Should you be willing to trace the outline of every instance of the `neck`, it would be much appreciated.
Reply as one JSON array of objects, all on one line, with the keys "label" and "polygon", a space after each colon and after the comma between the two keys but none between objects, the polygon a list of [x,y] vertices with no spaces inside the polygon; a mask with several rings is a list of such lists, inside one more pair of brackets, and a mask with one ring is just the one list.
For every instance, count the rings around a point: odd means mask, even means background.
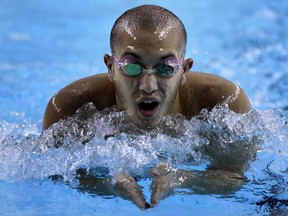
[{"label": "neck", "polygon": [[182,106],[180,102],[179,92],[177,92],[177,93],[174,100],[173,101],[170,108],[168,112],[168,114],[173,114],[182,113]]},{"label": "neck", "polygon": [[119,102],[120,99],[119,98],[118,94],[116,94],[116,106],[119,112],[120,111],[124,111],[125,110],[122,103]]}]

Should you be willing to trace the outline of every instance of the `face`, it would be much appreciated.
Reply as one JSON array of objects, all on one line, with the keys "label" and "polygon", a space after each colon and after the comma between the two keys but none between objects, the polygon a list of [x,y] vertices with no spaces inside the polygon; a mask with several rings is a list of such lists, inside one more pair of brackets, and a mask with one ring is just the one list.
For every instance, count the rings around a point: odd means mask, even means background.
[{"label": "face", "polygon": [[[120,38],[119,42],[116,46],[112,57],[105,55],[105,62],[107,66],[110,80],[114,82],[116,91],[116,99],[118,109],[127,111],[135,125],[141,128],[153,128],[160,122],[164,115],[181,112],[181,105],[179,99],[179,89],[180,85],[185,83],[186,77],[186,72],[192,67],[192,60],[190,59],[183,61],[185,50],[185,45],[180,36],[176,31],[171,31],[163,36],[163,32],[159,34],[156,32],[149,32],[136,30],[128,33],[124,31]],[[163,64],[168,62],[175,64],[180,64],[179,69],[172,77],[164,77],[156,73],[152,70]],[[119,67],[119,63],[139,64],[145,71],[136,76],[128,76],[123,72],[123,68]]]}]

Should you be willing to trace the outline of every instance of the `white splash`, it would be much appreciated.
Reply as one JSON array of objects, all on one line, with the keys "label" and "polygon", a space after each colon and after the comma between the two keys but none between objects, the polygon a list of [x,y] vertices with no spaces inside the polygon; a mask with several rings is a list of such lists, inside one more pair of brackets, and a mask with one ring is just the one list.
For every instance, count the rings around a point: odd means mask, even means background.
[{"label": "white splash", "polygon": [[[55,124],[47,130],[41,132],[37,130],[34,124],[12,124],[5,122],[0,122],[0,180],[11,181],[24,181],[28,179],[45,179],[53,175],[61,175],[66,181],[71,182],[75,181],[77,170],[81,168],[93,170],[103,167],[108,169],[108,174],[113,175],[123,171],[135,176],[147,177],[151,168],[160,162],[165,161],[176,167],[203,169],[207,166],[217,164],[218,167],[229,166],[236,169],[247,168],[248,162],[253,160],[255,148],[279,154],[279,158],[287,157],[286,141],[288,137],[287,118],[271,111],[261,114],[255,110],[243,115],[232,112],[223,107],[217,107],[210,112],[204,110],[198,117],[194,117],[189,121],[180,115],[166,117],[159,128],[155,128],[151,131],[142,131],[129,122],[125,121],[125,114],[112,109],[107,109],[98,113],[94,106],[90,105],[82,108],[73,116],[67,120],[62,120]],[[279,173],[288,167],[282,163]]]}]

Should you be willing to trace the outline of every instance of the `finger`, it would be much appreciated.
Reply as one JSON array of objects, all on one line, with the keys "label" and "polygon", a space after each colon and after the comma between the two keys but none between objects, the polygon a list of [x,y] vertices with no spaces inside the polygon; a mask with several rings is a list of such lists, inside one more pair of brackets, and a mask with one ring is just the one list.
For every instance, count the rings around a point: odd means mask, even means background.
[{"label": "finger", "polygon": [[150,206],[146,201],[141,189],[142,189],[137,183],[134,178],[129,175],[126,173],[119,173],[121,174],[117,174],[114,178],[115,182],[115,187],[117,195],[118,195],[123,198],[131,201],[139,208],[143,210],[149,208]]},{"label": "finger", "polygon": [[151,207],[154,207],[158,205],[161,199],[163,199],[169,195],[173,190],[173,187],[171,187],[171,183],[174,176],[174,170],[172,173],[172,168],[166,163],[161,163],[157,165],[151,170],[151,173],[152,180],[151,189],[152,191],[150,203],[151,201]]}]

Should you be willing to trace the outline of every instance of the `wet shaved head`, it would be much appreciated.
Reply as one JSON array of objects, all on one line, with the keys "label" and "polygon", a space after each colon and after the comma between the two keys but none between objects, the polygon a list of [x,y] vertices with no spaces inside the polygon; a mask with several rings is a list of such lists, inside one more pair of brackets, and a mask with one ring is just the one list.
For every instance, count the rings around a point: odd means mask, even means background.
[{"label": "wet shaved head", "polygon": [[115,46],[121,35],[124,31],[133,37],[133,31],[138,30],[142,30],[152,32],[158,35],[159,39],[164,38],[171,30],[179,32],[179,36],[183,37],[182,39],[186,47],[187,40],[187,36],[185,28],[183,24],[179,18],[174,14],[170,11],[166,9],[159,6],[153,5],[143,5],[138,7],[133,8],[127,11],[118,18],[114,24],[111,31],[110,40],[110,46],[112,54],[115,50]]}]

